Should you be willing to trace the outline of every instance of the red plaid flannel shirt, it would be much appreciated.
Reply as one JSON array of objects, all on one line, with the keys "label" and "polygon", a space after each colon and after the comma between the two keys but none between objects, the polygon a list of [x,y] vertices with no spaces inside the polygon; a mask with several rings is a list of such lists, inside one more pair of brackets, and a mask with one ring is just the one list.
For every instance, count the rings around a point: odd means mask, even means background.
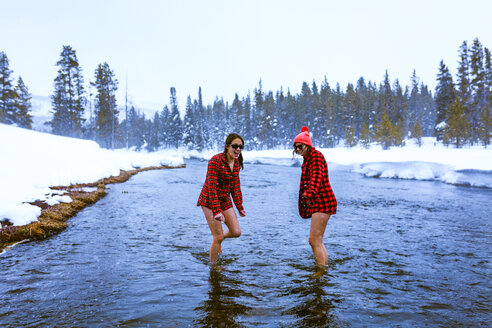
[{"label": "red plaid flannel shirt", "polygon": [[197,203],[197,206],[204,206],[210,208],[215,216],[222,211],[232,207],[232,203],[229,195],[231,194],[237,209],[240,211],[244,209],[242,203],[242,195],[240,187],[240,181],[239,176],[240,166],[238,161],[236,159],[232,173],[227,161],[226,155],[224,153],[220,153],[213,156],[210,160],[208,164],[206,179]]},{"label": "red plaid flannel shirt", "polygon": [[328,171],[328,167],[325,159],[322,153],[317,150],[313,147],[311,151],[304,159],[302,166],[302,171],[298,203],[300,216],[304,218],[308,218],[312,216],[313,213],[319,212],[331,214],[336,214],[337,206],[336,198],[329,182]]}]

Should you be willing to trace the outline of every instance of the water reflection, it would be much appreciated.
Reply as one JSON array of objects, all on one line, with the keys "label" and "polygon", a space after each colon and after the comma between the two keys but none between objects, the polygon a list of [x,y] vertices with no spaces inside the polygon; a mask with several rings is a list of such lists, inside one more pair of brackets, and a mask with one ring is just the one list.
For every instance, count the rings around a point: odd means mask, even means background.
[{"label": "water reflection", "polygon": [[199,312],[199,318],[194,321],[194,324],[203,327],[241,327],[242,325],[236,322],[238,316],[247,312],[251,308],[235,301],[244,296],[250,296],[240,288],[244,284],[236,278],[232,278],[233,273],[229,271],[224,272],[222,267],[212,266],[210,269],[210,274],[209,278],[210,288],[208,292],[208,299],[204,301],[202,305],[194,310]]},{"label": "water reflection", "polygon": [[304,277],[305,281],[295,281],[295,286],[288,290],[283,296],[287,296],[300,300],[296,305],[282,312],[283,315],[292,315],[297,318],[294,324],[289,324],[288,327],[340,327],[339,321],[334,314],[336,306],[340,301],[336,295],[330,295],[326,290],[333,285],[330,281],[330,276],[326,270],[316,267],[314,274]]}]

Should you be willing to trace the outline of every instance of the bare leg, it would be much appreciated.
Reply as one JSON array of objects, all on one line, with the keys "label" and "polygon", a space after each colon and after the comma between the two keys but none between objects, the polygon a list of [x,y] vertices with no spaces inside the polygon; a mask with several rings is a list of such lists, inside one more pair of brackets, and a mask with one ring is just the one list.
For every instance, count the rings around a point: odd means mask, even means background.
[{"label": "bare leg", "polygon": [[222,227],[222,223],[214,218],[212,210],[206,207],[202,206],[202,208],[213,237],[213,239],[210,247],[209,258],[211,264],[215,264],[218,258],[218,254],[222,252],[221,244],[224,239],[224,235]]},{"label": "bare leg", "polygon": [[316,263],[319,266],[326,266],[328,258],[326,249],[323,243],[323,238],[327,223],[330,217],[330,214],[323,213],[317,212],[312,215],[310,231],[309,242],[312,248]]},{"label": "bare leg", "polygon": [[235,238],[240,237],[241,233],[241,229],[235,212],[233,208],[230,208],[222,212],[225,218],[225,223],[228,228],[228,229],[224,234],[224,238]]}]

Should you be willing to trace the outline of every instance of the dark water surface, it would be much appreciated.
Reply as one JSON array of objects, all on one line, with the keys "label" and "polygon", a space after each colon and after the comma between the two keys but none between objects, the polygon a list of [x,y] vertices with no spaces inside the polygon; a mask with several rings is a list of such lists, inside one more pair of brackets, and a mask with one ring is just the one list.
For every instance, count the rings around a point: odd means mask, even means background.
[{"label": "dark water surface", "polygon": [[338,214],[330,219],[325,236],[329,260],[327,272],[318,278],[308,239],[310,222],[297,217],[297,196],[300,168],[269,165],[247,165],[240,175],[247,217],[240,219],[243,234],[239,239],[225,240],[219,262],[220,269],[211,269],[208,264],[208,252],[211,236],[201,210],[195,204],[205,177],[206,162],[191,160],[185,169],[151,171],[140,173],[124,184],[111,185],[108,195],[70,220],[70,227],[62,233],[44,241],[20,244],[0,256],[0,327],[191,327],[211,326],[234,327],[345,327],[488,326],[492,323],[491,249],[491,190],[454,186],[436,182],[365,178],[360,175],[339,169],[330,171],[332,185],[339,202]]}]

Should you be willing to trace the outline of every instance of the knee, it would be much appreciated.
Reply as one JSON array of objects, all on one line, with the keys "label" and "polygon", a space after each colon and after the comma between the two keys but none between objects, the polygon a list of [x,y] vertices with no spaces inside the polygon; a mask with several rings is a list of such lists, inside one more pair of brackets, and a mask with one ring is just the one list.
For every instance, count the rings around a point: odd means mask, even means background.
[{"label": "knee", "polygon": [[233,238],[237,238],[241,236],[241,229],[239,228],[235,228],[237,229],[230,230],[231,235]]},{"label": "knee", "polygon": [[213,238],[214,242],[216,242],[220,244],[224,239],[224,234],[219,234],[221,235],[214,235]]},{"label": "knee", "polygon": [[322,245],[322,239],[321,239],[317,237],[310,236],[308,241],[311,246],[311,247],[315,247],[320,245],[321,243]]}]

